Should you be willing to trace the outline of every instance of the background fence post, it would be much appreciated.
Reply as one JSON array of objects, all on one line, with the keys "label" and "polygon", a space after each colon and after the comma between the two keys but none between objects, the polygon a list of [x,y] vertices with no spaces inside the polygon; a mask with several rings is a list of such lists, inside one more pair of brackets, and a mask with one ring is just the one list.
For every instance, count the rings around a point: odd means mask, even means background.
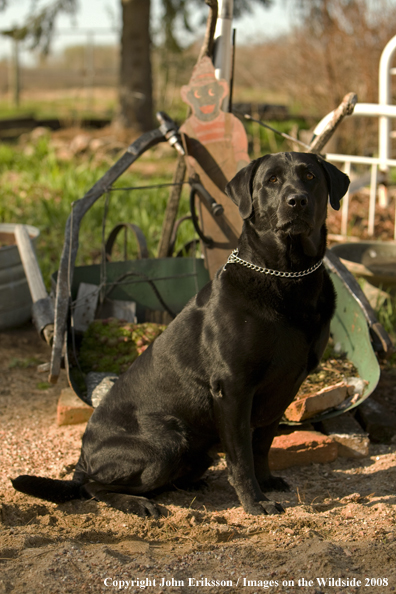
[{"label": "background fence post", "polygon": [[12,53],[11,57],[9,74],[10,80],[9,86],[11,93],[11,99],[13,107],[19,107],[20,103],[20,78],[19,55],[19,40],[14,37],[11,38],[12,48]]}]

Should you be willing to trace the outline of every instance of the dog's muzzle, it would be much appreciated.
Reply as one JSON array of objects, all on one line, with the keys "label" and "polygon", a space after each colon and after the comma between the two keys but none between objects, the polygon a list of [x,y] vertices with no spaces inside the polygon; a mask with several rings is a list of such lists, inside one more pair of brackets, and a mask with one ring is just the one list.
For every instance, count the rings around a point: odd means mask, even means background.
[{"label": "dog's muzzle", "polygon": [[307,208],[309,204],[308,195],[304,193],[299,194],[295,193],[297,194],[292,194],[287,197],[286,202],[287,206],[292,209],[296,212],[302,212]]},{"label": "dog's muzzle", "polygon": [[278,219],[277,230],[287,232],[293,234],[299,234],[310,233],[314,226],[314,209],[311,207],[308,195],[305,193],[294,193],[286,195],[278,212]]}]

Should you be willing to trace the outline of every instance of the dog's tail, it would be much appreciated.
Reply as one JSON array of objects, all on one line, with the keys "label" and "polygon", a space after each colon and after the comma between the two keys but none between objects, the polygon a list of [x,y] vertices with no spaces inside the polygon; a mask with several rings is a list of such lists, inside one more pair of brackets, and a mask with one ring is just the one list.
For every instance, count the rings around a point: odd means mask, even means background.
[{"label": "dog's tail", "polygon": [[82,497],[80,489],[83,483],[75,480],[60,480],[28,475],[21,475],[16,478],[11,480],[13,486],[16,490],[28,495],[52,502],[57,503],[63,503],[75,499],[79,499]]}]

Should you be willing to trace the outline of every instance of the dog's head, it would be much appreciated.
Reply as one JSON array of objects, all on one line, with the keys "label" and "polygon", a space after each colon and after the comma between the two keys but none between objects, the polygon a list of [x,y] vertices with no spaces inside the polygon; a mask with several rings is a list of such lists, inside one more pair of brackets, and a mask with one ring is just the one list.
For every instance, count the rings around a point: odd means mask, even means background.
[{"label": "dog's head", "polygon": [[337,211],[340,207],[340,201],[347,191],[349,184],[349,178],[337,168],[315,154],[290,152],[265,156],[252,162],[238,173],[227,185],[225,191],[237,206],[243,219],[254,217],[266,222],[265,226],[273,231],[286,232],[290,235],[297,234],[307,234],[325,223],[328,197],[331,205]]}]

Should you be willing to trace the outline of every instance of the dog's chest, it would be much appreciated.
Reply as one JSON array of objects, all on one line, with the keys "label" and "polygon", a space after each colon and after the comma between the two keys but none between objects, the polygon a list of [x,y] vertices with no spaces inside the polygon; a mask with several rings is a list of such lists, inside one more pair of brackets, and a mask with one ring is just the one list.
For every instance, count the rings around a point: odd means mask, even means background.
[{"label": "dog's chest", "polygon": [[246,321],[243,344],[244,366],[246,373],[246,387],[254,390],[252,417],[253,425],[259,426],[279,417],[293,399],[303,381],[320,360],[328,338],[329,323],[334,304],[333,296],[331,292],[320,305],[306,301],[299,310],[298,303],[293,307],[287,307],[283,312],[266,310],[261,322],[256,318]]}]

